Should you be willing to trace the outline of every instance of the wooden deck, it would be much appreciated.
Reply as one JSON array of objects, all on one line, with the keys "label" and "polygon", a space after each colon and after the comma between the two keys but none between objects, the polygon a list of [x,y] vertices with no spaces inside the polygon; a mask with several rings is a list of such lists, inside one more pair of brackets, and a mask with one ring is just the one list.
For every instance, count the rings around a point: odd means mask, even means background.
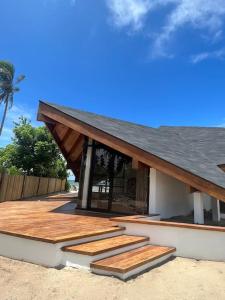
[{"label": "wooden deck", "polygon": [[[97,214],[79,210],[75,210],[75,203],[70,201],[54,200],[49,200],[49,198],[43,198],[38,201],[13,201],[0,203],[0,228],[1,242],[0,253],[4,256],[47,266],[54,267],[61,265],[82,268],[88,268],[96,274],[112,275],[124,280],[145,270],[153,266],[159,262],[164,261],[175,252],[175,248],[149,245],[149,237],[128,234],[124,233],[125,227],[119,227],[115,221],[109,219],[110,215]],[[23,238],[22,243],[17,237]]]},{"label": "wooden deck", "polygon": [[122,230],[112,221],[110,221],[108,217],[96,214],[89,214],[85,212],[77,211],[76,212],[70,208],[70,201],[59,201],[43,200],[41,201],[15,201],[0,203],[0,233],[4,233],[16,236],[23,237],[46,242],[55,243],[61,242],[73,239],[83,238],[97,235],[101,233],[107,233]]}]

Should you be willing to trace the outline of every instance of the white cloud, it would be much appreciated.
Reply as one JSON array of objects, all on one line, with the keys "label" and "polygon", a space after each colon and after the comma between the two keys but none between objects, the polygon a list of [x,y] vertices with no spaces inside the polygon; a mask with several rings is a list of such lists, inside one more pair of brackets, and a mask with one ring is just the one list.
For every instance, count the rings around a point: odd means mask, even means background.
[{"label": "white cloud", "polygon": [[111,11],[115,25],[120,27],[129,26],[134,29],[137,30],[144,27],[144,20],[146,15],[150,16],[156,11],[169,4],[170,4],[170,8],[165,16],[164,25],[159,30],[153,42],[152,49],[152,57],[172,57],[172,56],[168,49],[171,39],[175,37],[176,32],[186,26],[188,26],[196,30],[205,31],[207,36],[214,42],[221,38],[223,34],[223,28],[225,17],[225,0],[106,0]]},{"label": "white cloud", "polygon": [[212,37],[217,38],[219,33],[221,37],[221,32],[224,21],[225,13],[225,1],[223,0],[181,0],[179,1],[175,0],[173,1],[178,4],[176,6],[169,15],[167,19],[166,24],[159,35],[156,39],[153,48],[153,54],[157,56],[164,56],[166,53],[166,48],[167,44],[175,33],[181,28],[186,25],[190,26],[195,29],[200,29],[207,30],[209,35]]},{"label": "white cloud", "polygon": [[108,0],[107,2],[108,6],[112,13],[112,16],[114,24],[118,27],[131,26],[132,29],[137,30],[141,29],[143,25],[144,19],[150,8],[150,1],[146,0]]},{"label": "white cloud", "polygon": [[215,127],[225,127],[225,118],[222,122],[222,123],[214,125],[212,126]]},{"label": "white cloud", "polygon": [[18,121],[19,117],[22,116],[26,117],[27,119],[31,119],[32,117],[32,116],[31,112],[29,112],[20,106],[18,106],[14,105],[13,107],[12,105],[12,108],[8,110],[6,118],[7,118],[8,122],[11,121]]},{"label": "white cloud", "polygon": [[223,123],[216,126],[217,127],[225,127],[225,123]]},{"label": "white cloud", "polygon": [[203,61],[207,59],[224,59],[225,57],[225,48],[223,48],[221,49],[216,51],[208,52],[203,52],[192,56],[191,58],[191,62],[195,64]]}]

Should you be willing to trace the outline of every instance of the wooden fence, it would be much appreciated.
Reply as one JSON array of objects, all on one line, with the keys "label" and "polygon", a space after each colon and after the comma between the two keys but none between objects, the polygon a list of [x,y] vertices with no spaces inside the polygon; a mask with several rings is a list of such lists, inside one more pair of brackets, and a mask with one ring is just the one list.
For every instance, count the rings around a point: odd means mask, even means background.
[{"label": "wooden fence", "polygon": [[48,178],[31,176],[15,175],[0,174],[0,202],[12,200],[17,200],[31,197],[35,196],[46,195],[51,193],[65,191],[66,180],[63,180],[55,178]]}]

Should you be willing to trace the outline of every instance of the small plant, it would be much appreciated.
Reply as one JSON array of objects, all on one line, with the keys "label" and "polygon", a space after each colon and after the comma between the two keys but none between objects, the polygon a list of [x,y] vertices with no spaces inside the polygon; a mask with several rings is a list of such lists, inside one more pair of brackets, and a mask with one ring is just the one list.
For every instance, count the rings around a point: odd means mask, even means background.
[{"label": "small plant", "polygon": [[71,187],[71,186],[68,180],[66,180],[65,187],[65,191],[68,192],[70,191]]}]

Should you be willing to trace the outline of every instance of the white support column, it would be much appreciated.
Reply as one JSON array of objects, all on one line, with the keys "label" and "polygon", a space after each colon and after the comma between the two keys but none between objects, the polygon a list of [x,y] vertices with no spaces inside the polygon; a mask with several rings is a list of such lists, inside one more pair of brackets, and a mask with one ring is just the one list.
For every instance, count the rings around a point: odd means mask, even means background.
[{"label": "white support column", "polygon": [[83,209],[85,209],[87,208],[88,194],[89,188],[90,172],[91,168],[92,154],[92,139],[89,138],[88,143],[86,158],[85,170],[84,177],[83,187],[82,198],[82,205],[81,205]]},{"label": "white support column", "polygon": [[194,223],[199,224],[204,224],[204,204],[202,194],[201,192],[195,192],[193,193],[194,203]]},{"label": "white support column", "polygon": [[157,201],[156,190],[157,184],[156,179],[157,175],[156,173],[156,169],[152,168],[150,168],[149,185],[149,214],[153,214],[158,213],[157,210]]},{"label": "white support column", "polygon": [[211,199],[212,209],[212,217],[213,221],[218,222],[219,222],[221,218],[220,215],[220,201],[212,197]]}]

